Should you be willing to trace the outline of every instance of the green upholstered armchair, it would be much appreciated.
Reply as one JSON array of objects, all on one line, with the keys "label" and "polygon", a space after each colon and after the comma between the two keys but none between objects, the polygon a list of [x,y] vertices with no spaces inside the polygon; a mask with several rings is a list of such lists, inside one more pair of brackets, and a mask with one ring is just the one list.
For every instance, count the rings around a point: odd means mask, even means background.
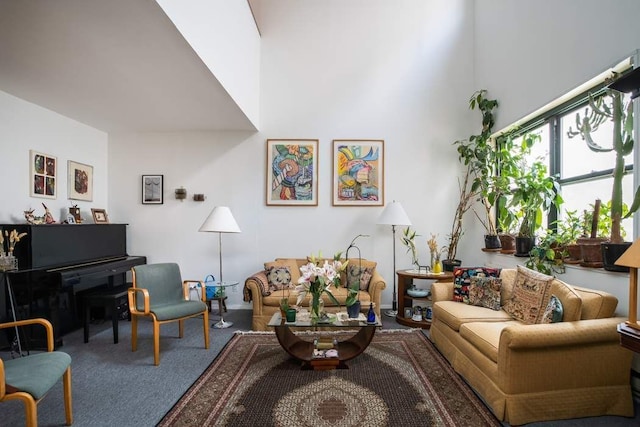
[{"label": "green upholstered armchair", "polygon": [[202,315],[204,333],[205,349],[209,349],[209,329],[208,308],[206,304],[206,293],[201,291],[202,301],[189,301],[189,284],[198,282],[204,290],[204,285],[201,281],[189,280],[182,281],[179,266],[174,263],[161,263],[136,266],[132,268],[133,287],[128,290],[128,297],[132,331],[131,335],[132,351],[137,351],[137,322],[139,316],[148,316],[152,318],[153,322],[154,354],[154,364],[159,366],[159,346],[160,324],[178,321],[179,325],[179,338],[183,337],[185,319]]},{"label": "green upholstered armchair", "polygon": [[54,351],[54,344],[53,327],[48,320],[39,318],[11,322],[1,323],[0,329],[40,324],[45,327],[47,339],[47,352],[33,353],[27,356],[4,361],[0,360],[0,402],[12,400],[21,400],[25,406],[26,427],[34,427],[38,425],[37,405],[46,394],[57,382],[62,376],[66,419],[66,425],[71,425],[73,421],[71,386],[71,358],[66,352]]}]

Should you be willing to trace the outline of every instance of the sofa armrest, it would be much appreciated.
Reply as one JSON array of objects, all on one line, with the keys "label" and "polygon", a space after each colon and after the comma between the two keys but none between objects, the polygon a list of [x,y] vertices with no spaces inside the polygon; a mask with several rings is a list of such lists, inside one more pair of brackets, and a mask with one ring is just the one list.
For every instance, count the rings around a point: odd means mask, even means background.
[{"label": "sofa armrest", "polygon": [[599,319],[537,325],[512,325],[504,328],[500,336],[498,356],[498,382],[504,393],[541,392],[547,390],[612,386],[628,386],[633,353],[620,346],[616,327],[624,318],[605,318]]},{"label": "sofa armrest", "polygon": [[243,291],[243,300],[247,302],[254,301],[254,309],[257,302],[262,307],[262,297],[270,294],[268,282],[265,271],[261,271],[254,274],[245,280],[245,285]]},{"label": "sofa armrest", "polygon": [[382,292],[386,287],[386,283],[384,279],[380,273],[376,270],[374,270],[369,284],[368,291],[370,295],[370,299],[374,304],[376,313],[380,316],[380,304]]},{"label": "sofa armrest", "polygon": [[454,286],[453,282],[433,282],[431,288],[432,299],[433,303],[440,301],[449,301],[453,300],[453,292]]}]

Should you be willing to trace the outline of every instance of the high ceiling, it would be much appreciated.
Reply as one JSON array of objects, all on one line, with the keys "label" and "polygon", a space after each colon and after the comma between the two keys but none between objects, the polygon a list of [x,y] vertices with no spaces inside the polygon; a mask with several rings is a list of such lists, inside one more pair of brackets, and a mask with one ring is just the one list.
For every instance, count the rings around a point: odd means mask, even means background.
[{"label": "high ceiling", "polygon": [[37,0],[33,1],[3,0],[0,4],[0,90],[49,109],[105,132],[204,130],[256,130],[253,125],[185,40],[156,2],[152,0]]}]

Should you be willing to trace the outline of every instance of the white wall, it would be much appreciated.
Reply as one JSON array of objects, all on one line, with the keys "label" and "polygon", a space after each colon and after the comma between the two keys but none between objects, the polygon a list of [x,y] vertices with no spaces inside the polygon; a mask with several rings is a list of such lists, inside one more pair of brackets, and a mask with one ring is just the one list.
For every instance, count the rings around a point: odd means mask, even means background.
[{"label": "white wall", "polygon": [[[383,297],[383,305],[390,306],[393,279],[391,227],[375,225],[382,207],[331,207],[331,141],[342,138],[372,138],[385,140],[387,201],[400,200],[420,233],[422,257],[426,259],[426,242],[429,232],[439,233],[443,242],[456,202],[447,192],[456,189],[457,160],[451,142],[467,133],[464,122],[469,115],[465,100],[472,91],[472,9],[469,1],[429,1],[405,0],[396,2],[355,0],[314,2],[268,1],[261,6],[261,132],[255,135],[232,133],[163,133],[109,135],[111,214],[130,223],[130,254],[148,255],[150,262],[173,259],[180,262],[185,277],[203,277],[218,270],[217,236],[196,231],[215,205],[229,205],[243,233],[223,236],[224,279],[241,281],[263,267],[262,263],[279,256],[302,257],[321,249],[326,255],[346,248],[352,238],[361,232],[372,237],[358,241],[364,257],[377,260],[389,286]],[[267,138],[319,138],[319,203],[317,207],[265,207],[266,143]],[[153,206],[140,204],[140,175],[148,173],[165,174],[165,204]],[[410,257],[398,243],[398,268],[409,267]],[[176,201],[172,192],[182,185],[189,191],[188,201]],[[203,204],[191,201],[192,192],[204,192],[208,198]],[[240,289],[230,296],[230,306],[242,305]]]},{"label": "white wall", "polygon": [[[41,107],[0,91],[0,170],[2,171],[3,183],[0,187],[0,223],[24,223],[23,211],[35,208],[35,214],[41,217],[44,213],[43,202],[47,205],[56,220],[64,219],[72,202],[68,199],[67,176],[67,161],[71,160],[93,166],[94,177],[93,182],[93,202],[81,201],[73,201],[80,207],[83,218],[91,218],[91,207],[108,208],[107,179],[107,134]],[[30,197],[30,150],[34,150],[57,157],[57,198],[53,199]]]},{"label": "white wall", "polygon": [[259,109],[260,37],[247,1],[225,0],[156,0],[186,40],[228,92],[233,99],[255,126],[259,128]]}]

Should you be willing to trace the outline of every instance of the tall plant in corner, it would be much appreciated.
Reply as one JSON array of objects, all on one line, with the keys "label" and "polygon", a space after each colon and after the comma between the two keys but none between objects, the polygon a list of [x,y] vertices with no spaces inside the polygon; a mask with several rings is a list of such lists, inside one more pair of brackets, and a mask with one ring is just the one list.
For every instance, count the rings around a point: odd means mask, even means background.
[{"label": "tall plant in corner", "polygon": [[[579,135],[585,142],[591,151],[598,153],[615,152],[615,161],[613,167],[613,179],[610,216],[611,222],[611,234],[608,241],[602,245],[614,245],[613,251],[623,253],[627,246],[621,232],[621,222],[635,213],[640,206],[640,188],[636,189],[632,205],[625,216],[623,199],[622,182],[625,171],[625,157],[631,154],[634,148],[633,127],[633,103],[629,101],[625,103],[623,95],[618,91],[607,89],[604,95],[596,98],[589,96],[589,106],[585,108],[582,116],[579,111],[576,115],[576,131],[571,128],[567,133],[568,137],[572,138]],[[603,142],[596,142],[592,136],[605,121],[612,121],[613,129],[611,139]],[[603,251],[603,259],[606,269],[618,270],[613,264],[619,255],[606,253],[606,246]],[[618,249],[614,246],[619,245],[623,247]],[[606,267],[610,263],[610,268]]]},{"label": "tall plant in corner", "polygon": [[481,132],[466,139],[454,142],[457,147],[460,162],[470,168],[472,179],[470,192],[478,195],[482,210],[480,215],[474,208],[474,213],[485,229],[485,246],[492,249],[499,248],[500,244],[498,239],[493,207],[503,198],[509,187],[509,174],[501,174],[499,170],[507,170],[515,167],[510,150],[498,147],[492,138],[493,128],[495,121],[495,111],[498,106],[498,101],[486,98],[487,90],[479,90],[473,94],[469,101],[469,106],[471,110],[479,109],[482,115]]}]

